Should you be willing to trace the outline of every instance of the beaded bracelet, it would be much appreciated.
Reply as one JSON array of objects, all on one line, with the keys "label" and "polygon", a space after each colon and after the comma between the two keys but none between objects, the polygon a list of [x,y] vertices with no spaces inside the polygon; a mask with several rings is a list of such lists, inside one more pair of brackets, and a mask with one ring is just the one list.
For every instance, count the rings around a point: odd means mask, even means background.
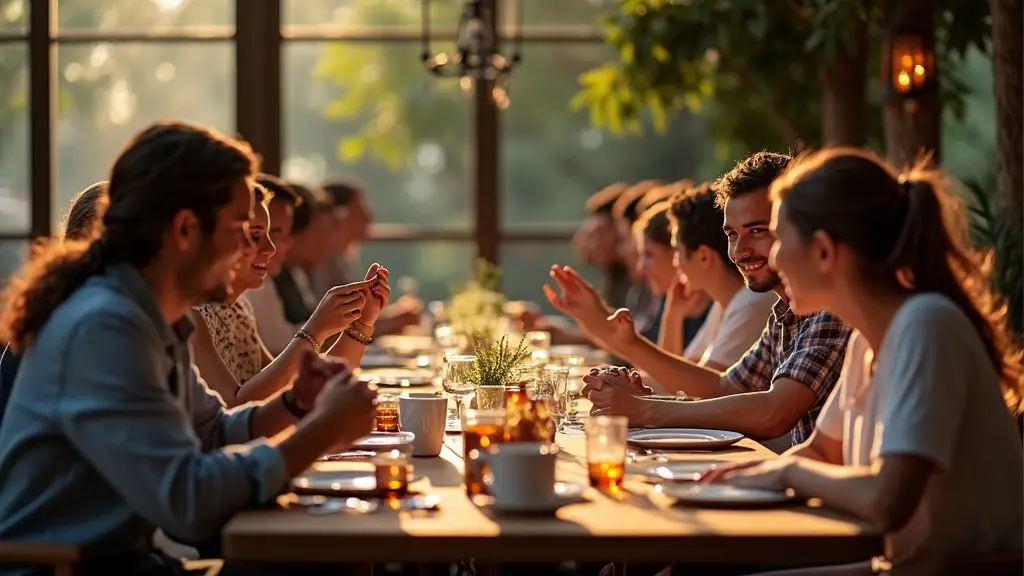
[{"label": "beaded bracelet", "polygon": [[367,335],[360,332],[356,330],[354,326],[350,326],[345,332],[348,336],[357,342],[365,346],[370,344],[373,340],[372,335]]},{"label": "beaded bracelet", "polygon": [[307,340],[312,346],[315,353],[319,354],[321,349],[321,345],[313,335],[313,334],[308,331],[304,329],[299,329],[293,337],[294,338],[301,338]]}]

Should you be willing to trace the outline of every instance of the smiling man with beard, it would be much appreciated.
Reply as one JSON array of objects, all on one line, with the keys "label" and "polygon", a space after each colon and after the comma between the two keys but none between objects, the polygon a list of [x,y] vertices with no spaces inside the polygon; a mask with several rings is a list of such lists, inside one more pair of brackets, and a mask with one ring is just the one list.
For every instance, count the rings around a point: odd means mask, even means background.
[{"label": "smiling man with beard", "polygon": [[[767,191],[771,183],[784,172],[791,159],[785,155],[760,152],[738,163],[734,169],[714,183],[717,203],[725,210],[724,231],[728,238],[729,256],[742,273],[749,290],[762,293],[774,290],[779,297],[759,341],[737,363],[723,373],[671,354],[638,336],[627,310],[619,310],[609,318],[603,332],[616,341],[616,348],[628,361],[649,373],[662,387],[704,400],[689,402],[670,402],[643,398],[650,390],[635,371],[613,368],[588,374],[583,393],[604,413],[629,416],[631,425],[692,427],[733,430],[758,439],[776,438],[790,431],[793,446],[809,438],[817,415],[839,378],[850,330],[839,320],[825,311],[798,317],[789,309],[789,302],[777,273],[768,265],[774,239],[769,230],[772,206]],[[556,281],[573,292],[572,278],[564,278],[565,271],[552,271]],[[573,298],[568,292],[562,298]]]}]

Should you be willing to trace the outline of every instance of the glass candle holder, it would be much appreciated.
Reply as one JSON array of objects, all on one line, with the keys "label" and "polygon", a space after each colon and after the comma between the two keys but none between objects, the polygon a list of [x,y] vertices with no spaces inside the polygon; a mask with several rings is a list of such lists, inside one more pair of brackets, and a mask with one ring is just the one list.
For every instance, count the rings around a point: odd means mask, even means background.
[{"label": "glass candle holder", "polygon": [[389,497],[401,496],[407,493],[411,474],[411,466],[406,455],[398,449],[377,455],[373,460],[377,490]]},{"label": "glass candle holder", "polygon": [[467,495],[471,497],[488,493],[484,478],[488,471],[484,456],[490,447],[501,442],[503,437],[505,416],[504,412],[499,410],[477,410],[467,409],[464,414],[463,423],[463,455],[465,484]]},{"label": "glass candle holder", "polygon": [[620,488],[624,477],[628,424],[628,419],[623,416],[593,416],[586,421],[585,425],[587,445],[588,474],[591,486],[601,489],[612,490]]},{"label": "glass candle holder", "polygon": [[378,432],[398,432],[400,429],[400,423],[399,400],[397,395],[391,394],[378,394],[377,404],[374,430]]}]

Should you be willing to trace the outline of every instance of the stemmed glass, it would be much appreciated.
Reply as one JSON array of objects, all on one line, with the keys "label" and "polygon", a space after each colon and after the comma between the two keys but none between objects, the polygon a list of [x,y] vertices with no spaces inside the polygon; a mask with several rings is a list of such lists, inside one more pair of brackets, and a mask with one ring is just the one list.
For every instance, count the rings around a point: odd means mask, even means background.
[{"label": "stemmed glass", "polygon": [[457,414],[461,419],[463,399],[476,390],[477,384],[475,374],[475,367],[476,357],[472,355],[453,355],[445,357],[445,368],[442,383],[442,388],[456,399]]}]

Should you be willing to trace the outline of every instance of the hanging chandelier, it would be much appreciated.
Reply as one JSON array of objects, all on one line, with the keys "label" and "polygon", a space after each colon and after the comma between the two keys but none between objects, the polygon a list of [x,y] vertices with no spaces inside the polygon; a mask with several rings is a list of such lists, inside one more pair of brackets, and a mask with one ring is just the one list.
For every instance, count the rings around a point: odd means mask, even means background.
[{"label": "hanging chandelier", "polygon": [[495,9],[499,0],[469,0],[464,4],[458,26],[456,40],[456,51],[452,53],[435,53],[431,50],[430,37],[430,0],[422,0],[422,60],[428,71],[439,77],[458,77],[460,88],[468,95],[479,89],[489,89],[491,100],[500,109],[507,109],[510,103],[508,91],[508,80],[512,71],[522,60],[522,17],[524,0],[518,0],[516,4],[518,8],[513,34],[514,42],[514,52],[510,57],[500,53],[498,23]]}]

